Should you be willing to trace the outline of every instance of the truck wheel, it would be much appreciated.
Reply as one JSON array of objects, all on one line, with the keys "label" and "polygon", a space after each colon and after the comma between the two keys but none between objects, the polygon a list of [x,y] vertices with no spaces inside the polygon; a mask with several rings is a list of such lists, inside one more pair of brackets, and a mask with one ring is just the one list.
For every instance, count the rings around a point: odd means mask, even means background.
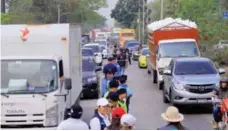
[{"label": "truck wheel", "polygon": [[158,82],[158,86],[159,90],[163,90],[164,86],[164,82]]},{"label": "truck wheel", "polygon": [[153,83],[157,83],[157,71],[155,70],[153,70]]},{"label": "truck wheel", "polygon": [[163,102],[165,103],[169,103],[169,101],[166,96],[165,90],[163,90]]}]

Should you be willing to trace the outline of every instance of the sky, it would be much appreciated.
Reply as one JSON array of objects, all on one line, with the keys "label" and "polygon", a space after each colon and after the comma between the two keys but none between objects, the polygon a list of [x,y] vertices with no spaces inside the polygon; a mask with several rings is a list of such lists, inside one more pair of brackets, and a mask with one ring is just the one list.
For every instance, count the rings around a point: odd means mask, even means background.
[{"label": "sky", "polygon": [[[115,20],[110,17],[111,11],[111,10],[115,8],[116,4],[118,1],[119,0],[107,0],[107,3],[108,7],[106,8],[102,8],[98,10],[99,13],[107,18],[107,22],[106,22],[108,26],[109,27],[113,27],[114,25]],[[152,1],[154,0],[148,0],[148,3]]]}]

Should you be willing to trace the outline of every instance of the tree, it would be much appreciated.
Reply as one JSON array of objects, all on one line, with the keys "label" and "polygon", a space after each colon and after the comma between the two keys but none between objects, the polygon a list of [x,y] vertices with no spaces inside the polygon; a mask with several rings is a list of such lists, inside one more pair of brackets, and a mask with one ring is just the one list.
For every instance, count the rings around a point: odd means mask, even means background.
[{"label": "tree", "polygon": [[113,18],[122,25],[127,26],[125,27],[130,28],[132,26],[132,22],[135,21],[136,21],[138,9],[140,8],[140,4],[141,0],[119,0],[117,4],[116,3],[116,7],[112,10],[111,15],[112,19]]}]

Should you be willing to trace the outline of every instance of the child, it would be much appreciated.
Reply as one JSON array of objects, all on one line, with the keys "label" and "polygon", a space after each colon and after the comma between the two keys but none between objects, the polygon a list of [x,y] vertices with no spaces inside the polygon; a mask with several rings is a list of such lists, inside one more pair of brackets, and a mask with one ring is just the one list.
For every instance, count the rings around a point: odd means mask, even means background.
[{"label": "child", "polygon": [[128,111],[127,109],[128,113],[129,111],[130,98],[134,95],[133,94],[129,86],[126,84],[127,80],[127,75],[122,75],[119,79],[120,84],[119,89],[123,88],[126,89],[127,93],[127,100],[126,101],[127,107]]},{"label": "child", "polygon": [[126,89],[122,88],[117,91],[117,92],[119,96],[118,107],[122,107],[125,111],[126,113],[128,109],[127,108],[126,102],[127,94]]},{"label": "child", "polygon": [[111,91],[112,92],[117,92],[119,84],[118,81],[117,81],[114,79],[110,81],[109,84],[109,91],[106,92],[104,96],[106,98],[107,100],[107,98]]},{"label": "child", "polygon": [[[215,96],[219,98],[217,99],[223,100],[221,99],[228,98],[228,78],[222,78],[220,81],[220,86],[219,90],[216,90],[215,92]],[[215,106],[213,110],[213,116],[214,118],[213,125],[215,129],[218,128],[218,121],[219,123],[222,119],[222,115],[220,106]]]}]

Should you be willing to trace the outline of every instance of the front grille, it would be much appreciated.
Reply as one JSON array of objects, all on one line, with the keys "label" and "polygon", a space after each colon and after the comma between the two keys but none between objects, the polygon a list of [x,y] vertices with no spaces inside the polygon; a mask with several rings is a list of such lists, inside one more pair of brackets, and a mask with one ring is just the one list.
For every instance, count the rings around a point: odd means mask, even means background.
[{"label": "front grille", "polygon": [[208,84],[206,85],[187,85],[186,87],[189,92],[200,94],[208,93],[212,92],[215,85],[213,84]]}]

